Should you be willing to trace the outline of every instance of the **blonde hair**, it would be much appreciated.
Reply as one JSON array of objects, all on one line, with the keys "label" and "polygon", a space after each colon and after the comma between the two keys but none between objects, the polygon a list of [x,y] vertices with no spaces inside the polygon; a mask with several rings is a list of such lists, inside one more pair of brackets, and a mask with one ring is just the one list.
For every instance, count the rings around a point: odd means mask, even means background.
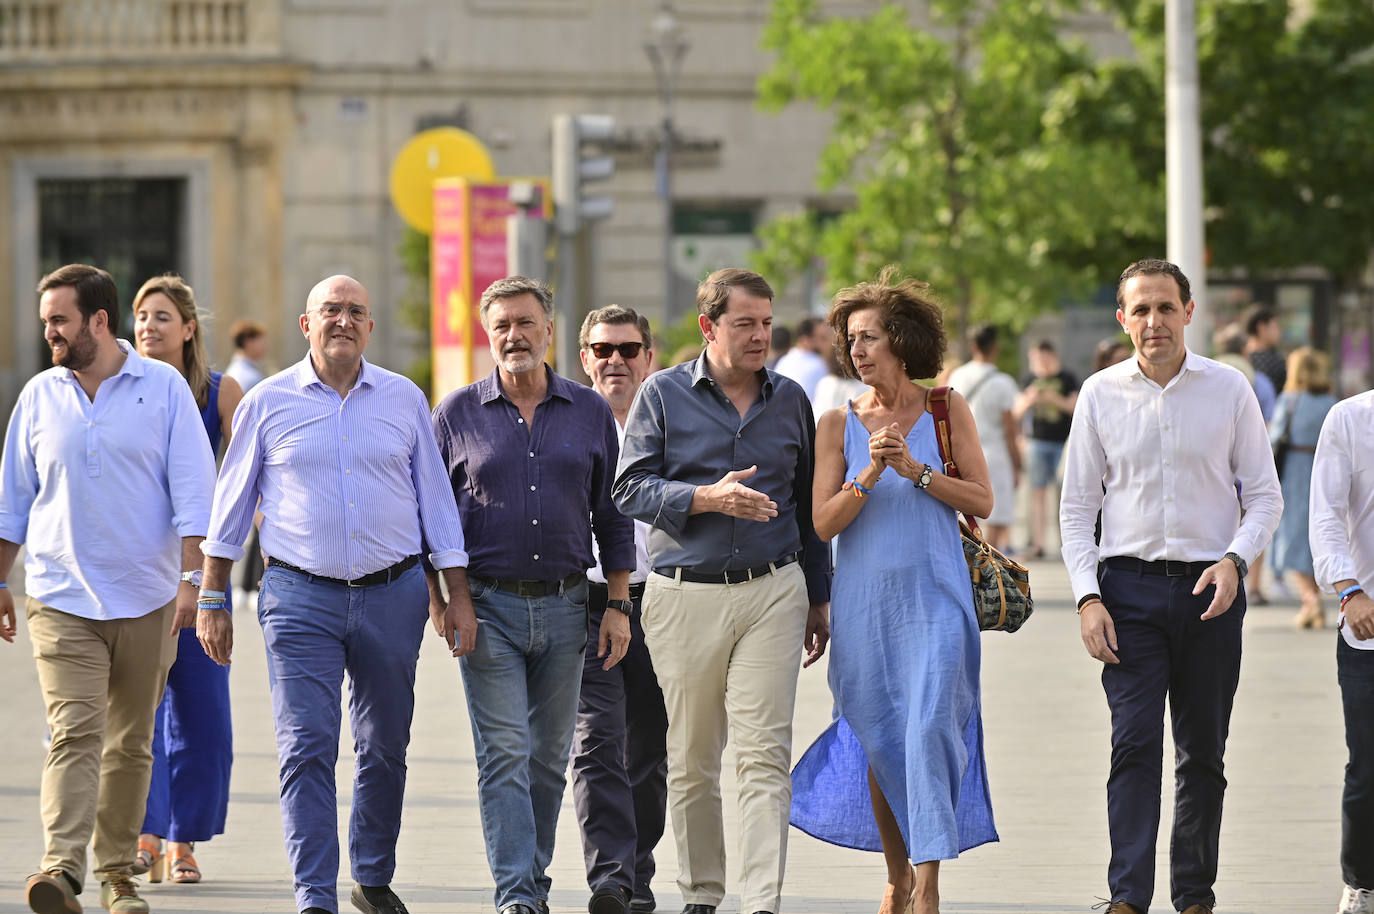
[{"label": "blonde hair", "polygon": [[183,322],[194,324],[191,338],[184,342],[182,351],[183,371],[198,406],[203,410],[208,403],[210,379],[208,356],[201,331],[201,324],[192,289],[180,275],[170,273],[148,279],[137,292],[133,301],[132,309],[136,314],[147,295],[160,293],[167,297],[175,306]]},{"label": "blonde hair", "polygon": [[1327,354],[1313,348],[1304,346],[1296,349],[1289,354],[1286,365],[1287,374],[1284,390],[1294,392],[1327,393],[1331,391],[1332,383],[1329,358]]}]

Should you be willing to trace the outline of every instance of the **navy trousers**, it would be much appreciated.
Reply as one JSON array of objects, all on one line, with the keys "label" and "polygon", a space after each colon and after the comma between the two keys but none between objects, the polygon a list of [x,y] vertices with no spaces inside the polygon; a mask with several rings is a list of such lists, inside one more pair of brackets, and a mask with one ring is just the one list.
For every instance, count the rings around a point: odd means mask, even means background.
[{"label": "navy trousers", "polygon": [[1342,805],[1342,837],[1341,864],[1344,883],[1355,888],[1374,889],[1374,651],[1351,648],[1340,634],[1337,639],[1337,670],[1344,711],[1346,739],[1349,753],[1346,769]]},{"label": "navy trousers", "polygon": [[1223,757],[1240,666],[1242,625],[1246,607],[1243,584],[1228,612],[1205,622],[1199,618],[1213,597],[1214,587],[1194,597],[1195,576],[1173,577],[1103,567],[1099,569],[1100,594],[1115,623],[1120,664],[1104,664],[1102,680],[1112,717],[1112,751],[1107,793],[1111,856],[1108,875],[1112,901],[1127,902],[1148,912],[1155,884],[1155,853],[1161,810],[1164,706],[1167,696],[1176,751],[1174,821],[1170,847],[1171,895],[1176,911],[1198,903],[1213,907],[1225,780]]},{"label": "navy trousers", "polygon": [[626,656],[608,672],[601,669],[605,658],[597,656],[599,631],[608,596],[605,585],[589,583],[589,627],[572,760],[573,790],[589,886],[594,890],[619,888],[644,904],[654,900],[650,884],[655,871],[653,851],[664,832],[667,795],[667,718],[663,697],[646,647],[641,622],[642,584],[632,589],[631,644]]}]

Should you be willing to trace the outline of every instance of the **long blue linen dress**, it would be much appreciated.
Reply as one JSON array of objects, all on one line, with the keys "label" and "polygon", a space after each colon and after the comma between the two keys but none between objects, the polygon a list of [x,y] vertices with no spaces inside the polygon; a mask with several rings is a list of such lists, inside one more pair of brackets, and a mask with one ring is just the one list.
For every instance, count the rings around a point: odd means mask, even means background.
[{"label": "long blue linen dress", "polygon": [[[225,831],[233,752],[228,667],[220,667],[203,651],[193,626],[179,632],[177,658],[169,672],[165,691],[156,712],[152,774],[141,833],[160,836],[174,842],[204,842]],[[217,397],[223,374],[211,372],[207,404],[200,412],[213,453],[218,454],[222,433]]]},{"label": "long blue linen dress", "polygon": [[1278,575],[1289,570],[1314,575],[1313,560],[1308,535],[1310,483],[1314,461],[1314,451],[1325,416],[1337,401],[1332,395],[1288,391],[1280,396],[1270,428],[1271,442],[1276,448],[1286,427],[1289,432],[1289,448],[1280,480],[1283,510],[1279,524],[1274,534],[1270,554],[1272,567]]},{"label": "long blue linen dress", "polygon": [[[882,850],[866,780],[870,765],[902,831],[912,862],[953,859],[962,851],[999,839],[994,825],[983,754],[979,678],[981,643],[954,510],[889,469],[882,475],[857,518],[839,535],[833,588],[829,674],[837,718],[800,759],[793,772],[792,824],[822,841],[864,850]],[[852,479],[869,463],[867,430],[850,409],[846,413],[844,440],[848,478]],[[905,439],[913,458],[937,467],[941,465],[932,417],[925,412]]]}]

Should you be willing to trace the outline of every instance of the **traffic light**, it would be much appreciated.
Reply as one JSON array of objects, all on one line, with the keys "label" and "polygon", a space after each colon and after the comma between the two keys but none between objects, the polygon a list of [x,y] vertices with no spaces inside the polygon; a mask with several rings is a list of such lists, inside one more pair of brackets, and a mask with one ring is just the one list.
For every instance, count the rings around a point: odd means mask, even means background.
[{"label": "traffic light", "polygon": [[565,236],[574,235],[587,223],[609,217],[613,209],[613,199],[607,195],[585,196],[585,184],[609,179],[614,174],[614,160],[609,155],[584,157],[584,145],[590,143],[605,143],[613,137],[615,126],[614,118],[609,115],[577,114],[557,114],[553,119],[552,142],[552,189],[555,208],[555,222],[558,233]]}]

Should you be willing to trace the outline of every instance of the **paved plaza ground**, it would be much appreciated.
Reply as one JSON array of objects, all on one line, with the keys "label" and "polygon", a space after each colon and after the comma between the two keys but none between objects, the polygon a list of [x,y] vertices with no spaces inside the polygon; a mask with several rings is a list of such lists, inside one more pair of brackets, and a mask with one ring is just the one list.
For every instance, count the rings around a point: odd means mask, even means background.
[{"label": "paved plaza ground", "polygon": [[[1106,892],[1105,782],[1108,758],[1108,715],[1095,664],[1082,649],[1064,570],[1057,562],[1032,565],[1037,614],[1019,634],[984,634],[983,692],[988,768],[1001,843],[977,849],[942,867],[943,910],[953,914],[1016,912],[1084,912]],[[1339,797],[1345,753],[1334,657],[1336,634],[1294,631],[1292,603],[1251,609],[1245,624],[1245,656],[1227,758],[1228,789],[1218,893],[1220,914],[1301,914],[1334,911],[1339,897]],[[415,914],[472,914],[494,910],[477,809],[475,763],[457,664],[430,632],[421,656],[406,813],[394,886]],[[154,913],[295,911],[279,821],[275,752],[261,636],[252,612],[239,607],[232,680],[236,754],[227,834],[197,849],[205,881],[197,886],[145,886]],[[26,628],[21,620],[18,642],[0,646],[0,799],[0,914],[26,911],[21,885],[42,854],[37,799],[45,727]],[[875,912],[884,880],[880,855],[835,848],[792,830],[783,911],[843,914]],[[550,902],[553,912],[584,911],[587,894],[570,792],[561,817]],[[795,730],[796,755],[828,724],[831,706],[823,663],[801,673]],[[676,914],[675,855],[671,831],[659,847],[658,909]],[[351,740],[344,734],[339,758],[340,820],[345,824],[351,785]],[[1152,911],[1169,911],[1165,858]],[[98,911],[98,886],[89,880],[81,899],[89,911]],[[735,833],[732,780],[724,786],[732,846]],[[738,912],[738,895],[730,895],[721,914]],[[346,864],[339,885],[345,901],[350,885]],[[11,582],[22,593],[21,572]]]}]

